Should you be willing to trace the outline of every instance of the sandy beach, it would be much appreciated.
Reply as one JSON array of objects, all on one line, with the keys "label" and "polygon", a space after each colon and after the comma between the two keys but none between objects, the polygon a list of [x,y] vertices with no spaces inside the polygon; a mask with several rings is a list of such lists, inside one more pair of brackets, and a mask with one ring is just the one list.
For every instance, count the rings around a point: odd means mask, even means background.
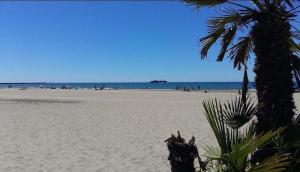
[{"label": "sandy beach", "polygon": [[[1,89],[0,94],[0,172],[115,172],[125,171],[130,172],[165,172],[170,171],[167,148],[164,142],[169,136],[179,130],[184,137],[188,139],[194,134],[199,149],[206,145],[216,145],[215,141],[209,126],[203,114],[202,101],[206,99],[216,97],[227,101],[238,93],[230,92],[211,92],[205,93],[199,92],[163,91],[129,90],[107,90],[103,91],[87,90],[53,90],[31,89],[27,90],[7,89]],[[295,94],[296,106],[300,108],[300,94]]]}]

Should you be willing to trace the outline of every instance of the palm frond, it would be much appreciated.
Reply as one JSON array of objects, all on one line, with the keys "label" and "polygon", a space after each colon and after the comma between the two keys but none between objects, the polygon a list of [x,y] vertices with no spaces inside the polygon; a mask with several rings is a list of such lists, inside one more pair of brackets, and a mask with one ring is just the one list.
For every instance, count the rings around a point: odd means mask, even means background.
[{"label": "palm frond", "polygon": [[282,0],[287,4],[289,4],[287,5],[291,7],[289,8],[294,8],[294,4],[295,0]]},{"label": "palm frond", "polygon": [[260,11],[264,10],[265,6],[262,4],[260,0],[251,0],[251,1],[257,8],[258,6],[258,9],[262,10]]},{"label": "palm frond", "polygon": [[255,122],[253,121],[249,124],[248,128],[245,129],[244,134],[244,138],[248,138],[252,136],[252,137],[255,136],[255,131],[256,133],[255,128]]},{"label": "palm frond", "polygon": [[202,60],[203,58],[207,57],[208,51],[215,42],[226,32],[226,29],[224,27],[220,27],[218,28],[210,28],[209,35],[205,37],[200,39],[200,43],[202,44],[201,55]]},{"label": "palm frond", "polygon": [[256,149],[261,147],[268,143],[276,136],[277,136],[284,131],[284,128],[279,128],[276,130],[272,131],[272,130],[265,133],[262,133],[258,135],[253,138],[251,138],[251,135],[246,139],[244,143],[241,143],[242,146],[241,147],[237,147],[236,152],[237,150],[240,154],[244,154],[245,156],[252,152],[254,152]]},{"label": "palm frond", "polygon": [[296,53],[296,54],[300,52],[300,45],[298,44],[291,38],[289,41],[290,49],[292,52]]},{"label": "palm frond", "polygon": [[273,0],[272,4],[276,6],[277,7],[279,7],[283,5],[287,5],[291,7],[292,8],[293,7],[293,3],[291,2],[294,0]]},{"label": "palm frond", "polygon": [[243,64],[247,64],[246,63],[250,55],[250,51],[251,53],[253,49],[253,43],[251,38],[249,37],[242,37],[239,42],[230,48],[231,52],[230,53],[230,59],[233,60],[234,64],[234,68],[238,68],[240,71],[242,63]]},{"label": "palm frond", "polygon": [[220,148],[221,148],[221,153],[224,153],[229,152],[228,148],[226,128],[224,121],[224,117],[222,112],[222,108],[219,101],[216,99],[212,100],[208,100],[203,102],[203,106],[205,111],[205,113],[204,113],[211,127],[216,138]]},{"label": "palm frond", "polygon": [[247,66],[245,64],[244,67],[244,73],[242,87],[242,100],[245,105],[247,100],[247,94],[246,96],[248,89],[248,84],[249,82],[247,70]]},{"label": "palm frond", "polygon": [[231,8],[220,9],[222,15],[220,16],[214,17],[208,20],[208,26],[211,27],[225,27],[225,29],[227,25],[230,25],[230,27],[235,26],[239,27],[247,24],[253,19],[254,15],[253,11],[245,9],[243,10],[238,10]]},{"label": "palm frond", "polygon": [[[232,151],[229,155],[225,157],[227,162],[230,162],[234,169],[241,171],[246,168],[247,163],[246,162],[247,159],[249,155],[257,150],[257,148],[261,147],[268,143],[276,136],[283,131],[283,128],[280,128],[274,131],[270,131],[266,132],[254,137],[250,135],[239,143],[234,146]],[[270,169],[270,166],[266,167]],[[270,165],[272,164],[267,164]]]},{"label": "palm frond", "polygon": [[222,154],[230,152],[232,149],[232,145],[233,145],[240,141],[240,134],[236,131],[251,119],[255,113],[257,109],[257,107],[252,100],[253,99],[248,98],[246,103],[243,102],[241,98],[237,98],[227,103],[222,104],[221,102],[215,99],[213,100],[208,100],[203,102],[203,105],[205,113],[204,113],[213,131],[216,138],[221,149]]},{"label": "palm frond", "polygon": [[298,114],[297,116],[296,114],[294,121],[293,120],[294,124],[295,125],[300,127],[300,114]]},{"label": "palm frond", "polygon": [[270,158],[267,159],[258,165],[251,168],[248,172],[282,172],[286,170],[289,164],[289,156],[286,154],[282,154],[284,155],[275,155]]},{"label": "palm frond", "polygon": [[[275,138],[281,134],[284,128],[280,128],[276,130],[263,133],[255,136],[255,125],[253,122],[248,126],[244,132],[239,131],[238,127],[233,128],[227,127],[231,124],[226,122],[231,119],[235,119],[236,116],[246,116],[246,122],[255,113],[256,109],[256,105],[254,105],[252,101],[248,101],[248,103],[244,104],[241,99],[236,99],[228,103],[223,104],[215,99],[202,102],[203,104],[206,117],[214,133],[218,142],[220,148],[210,147],[205,147],[206,156],[210,161],[213,167],[211,168],[221,171],[245,171],[245,169],[249,168],[249,164],[248,157],[252,154],[259,148],[271,142]],[[277,172],[287,165],[287,159],[281,159],[281,156],[275,157],[275,155],[271,161],[267,160],[262,163],[258,166],[252,167],[251,170],[265,170],[268,172]],[[279,163],[280,165],[269,163],[275,161],[272,163]]]},{"label": "palm frond", "polygon": [[295,39],[300,40],[300,31],[298,30],[297,31],[293,31],[291,34],[293,35],[291,35],[293,39],[294,37]]},{"label": "palm frond", "polygon": [[211,146],[208,146],[204,148],[205,154],[206,157],[212,160],[220,160],[221,156],[221,152],[220,148]]},{"label": "palm frond", "polygon": [[230,5],[234,5],[240,8],[245,9],[252,11],[254,11],[254,10],[247,6],[243,5],[241,4],[243,3],[237,3],[237,1],[235,0],[184,0],[182,1],[189,5],[192,5],[196,7],[196,9],[198,9],[202,7],[211,7],[222,4],[227,3],[232,4]]},{"label": "palm frond", "polygon": [[257,110],[257,106],[251,98],[247,98],[245,104],[243,101],[241,97],[236,97],[235,99],[224,104],[224,108],[222,109],[224,114],[224,120],[227,125],[233,129],[238,129],[248,122],[249,122],[250,119],[252,119]]},{"label": "palm frond", "polygon": [[208,20],[208,24],[209,26],[218,27],[223,27],[227,25],[228,24],[234,24],[240,22],[242,16],[241,16],[240,12],[234,9],[228,8],[222,10],[222,16],[214,17]]},{"label": "palm frond", "polygon": [[219,39],[221,39],[221,49],[217,57],[217,61],[221,61],[225,58],[226,53],[231,51],[232,50],[228,48],[232,43],[233,42],[238,30],[243,30],[243,27],[247,25],[251,20],[253,17],[253,13],[247,10],[239,11],[229,8],[227,8],[222,10],[223,15],[208,20],[208,36],[204,37],[200,39],[200,43],[202,44],[201,55],[202,59],[206,57],[208,53],[208,51],[215,42]]},{"label": "palm frond", "polygon": [[221,42],[221,50],[217,58],[217,61],[221,61],[223,60],[229,46],[233,40],[236,34],[237,28],[236,26],[235,26],[231,28],[226,30],[227,31],[223,34]]},{"label": "palm frond", "polygon": [[[221,50],[217,58],[218,61],[222,61],[225,55],[230,44],[233,40],[236,34],[238,28],[236,24],[234,24],[239,22],[241,17],[239,13],[235,10],[230,9],[224,10],[223,9],[224,15],[222,16],[213,18],[209,20],[208,21],[209,35],[206,37],[199,39],[202,44],[201,57],[202,59],[207,56],[208,51],[213,44],[220,38],[221,38],[221,42],[222,46],[221,45]],[[231,27],[227,28],[226,25],[229,25],[230,23]]]},{"label": "palm frond", "polygon": [[211,7],[213,6],[222,4],[228,2],[227,0],[186,0],[182,1],[189,5],[193,5],[197,8],[205,7],[206,6]]}]

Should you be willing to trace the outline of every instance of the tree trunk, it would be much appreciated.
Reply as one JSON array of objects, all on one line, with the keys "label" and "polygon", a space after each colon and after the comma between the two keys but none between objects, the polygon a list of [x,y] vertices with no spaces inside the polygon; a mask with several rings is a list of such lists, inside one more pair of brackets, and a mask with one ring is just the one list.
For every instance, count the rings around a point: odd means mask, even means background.
[{"label": "tree trunk", "polygon": [[256,58],[254,69],[256,76],[255,81],[257,93],[259,107],[257,115],[257,120],[258,120],[256,128],[257,133],[265,132],[266,131],[291,124],[294,113],[294,103],[292,95],[294,90],[293,91],[292,70],[291,62],[292,53],[289,46],[289,41],[291,34],[290,28],[291,27],[286,17],[283,17],[287,14],[284,9],[275,8],[270,7],[270,10],[265,12],[262,16],[260,13],[257,17],[257,22],[254,26],[251,34],[255,48],[254,51]]},{"label": "tree trunk", "polygon": [[[195,158],[199,157],[197,148],[195,144],[195,140],[193,137],[187,144],[185,141],[180,135],[179,131],[177,137],[174,136],[174,135],[165,141],[166,143],[167,141],[167,146],[169,151],[169,155],[168,160],[170,161],[171,169],[172,172],[195,172],[194,161]],[[203,168],[201,169],[205,168],[203,164],[199,158],[200,167]]]}]

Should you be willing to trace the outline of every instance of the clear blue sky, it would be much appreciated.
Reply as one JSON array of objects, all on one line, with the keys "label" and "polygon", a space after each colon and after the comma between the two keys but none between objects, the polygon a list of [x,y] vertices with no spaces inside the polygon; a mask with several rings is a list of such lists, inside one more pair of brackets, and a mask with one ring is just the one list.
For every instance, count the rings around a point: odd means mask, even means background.
[{"label": "clear blue sky", "polygon": [[[38,82],[42,81],[53,82],[120,82],[147,81],[155,79],[165,79],[169,81],[242,81],[242,72],[234,69],[228,58],[222,63],[215,62],[215,58],[218,53],[216,49],[211,50],[207,60],[200,60],[198,39],[206,33],[205,23],[209,16],[215,15],[215,9],[204,9],[198,12],[191,7],[178,2],[44,2],[40,3],[34,2],[0,2],[0,82]],[[254,79],[253,71],[249,72],[250,80]]]}]

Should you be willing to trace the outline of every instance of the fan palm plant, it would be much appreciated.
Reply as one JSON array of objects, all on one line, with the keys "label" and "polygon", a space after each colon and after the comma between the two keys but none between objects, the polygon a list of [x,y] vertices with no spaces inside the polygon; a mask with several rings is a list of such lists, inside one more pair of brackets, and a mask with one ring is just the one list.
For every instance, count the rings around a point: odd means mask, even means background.
[{"label": "fan palm plant", "polygon": [[299,119],[300,121],[300,116],[298,115],[293,119],[293,123],[291,123],[288,129],[282,135],[277,141],[278,148],[278,152],[285,153],[290,153],[290,165],[287,171],[290,172],[295,172],[300,171],[300,134],[299,136],[300,130],[300,126]]},{"label": "fan palm plant", "polygon": [[201,58],[207,58],[208,50],[220,39],[221,49],[217,57],[217,61],[222,61],[225,57],[229,57],[233,62],[234,68],[240,69],[244,69],[243,99],[245,102],[248,81],[247,72],[247,62],[252,51],[256,56],[255,60],[254,71],[256,75],[255,82],[259,106],[256,114],[258,122],[256,126],[257,133],[268,131],[271,129],[282,127],[288,125],[292,122],[294,114],[293,85],[293,75],[299,83],[300,60],[295,53],[300,50],[296,42],[300,37],[300,33],[291,25],[291,21],[295,19],[298,0],[245,0],[241,1],[235,0],[184,0],[187,4],[191,4],[198,8],[215,6],[227,3],[231,5],[227,8],[221,8],[222,15],[208,20],[208,35],[200,39],[202,45],[201,54]]},{"label": "fan palm plant", "polygon": [[[252,101],[248,99],[243,103],[241,98],[238,98],[231,102],[222,104],[220,101],[214,100],[205,101],[203,104],[205,111],[205,115],[213,131],[218,143],[219,147],[206,147],[206,155],[209,160],[206,171],[229,172],[280,172],[287,169],[289,162],[289,158],[287,154],[283,153],[274,155],[258,164],[251,164],[252,159],[252,154],[260,147],[268,143],[282,132],[282,127],[274,131],[270,131],[256,135],[254,131],[254,124],[250,122],[250,121],[257,109],[257,108]],[[247,123],[246,129],[241,129],[241,127],[246,125]]]}]

